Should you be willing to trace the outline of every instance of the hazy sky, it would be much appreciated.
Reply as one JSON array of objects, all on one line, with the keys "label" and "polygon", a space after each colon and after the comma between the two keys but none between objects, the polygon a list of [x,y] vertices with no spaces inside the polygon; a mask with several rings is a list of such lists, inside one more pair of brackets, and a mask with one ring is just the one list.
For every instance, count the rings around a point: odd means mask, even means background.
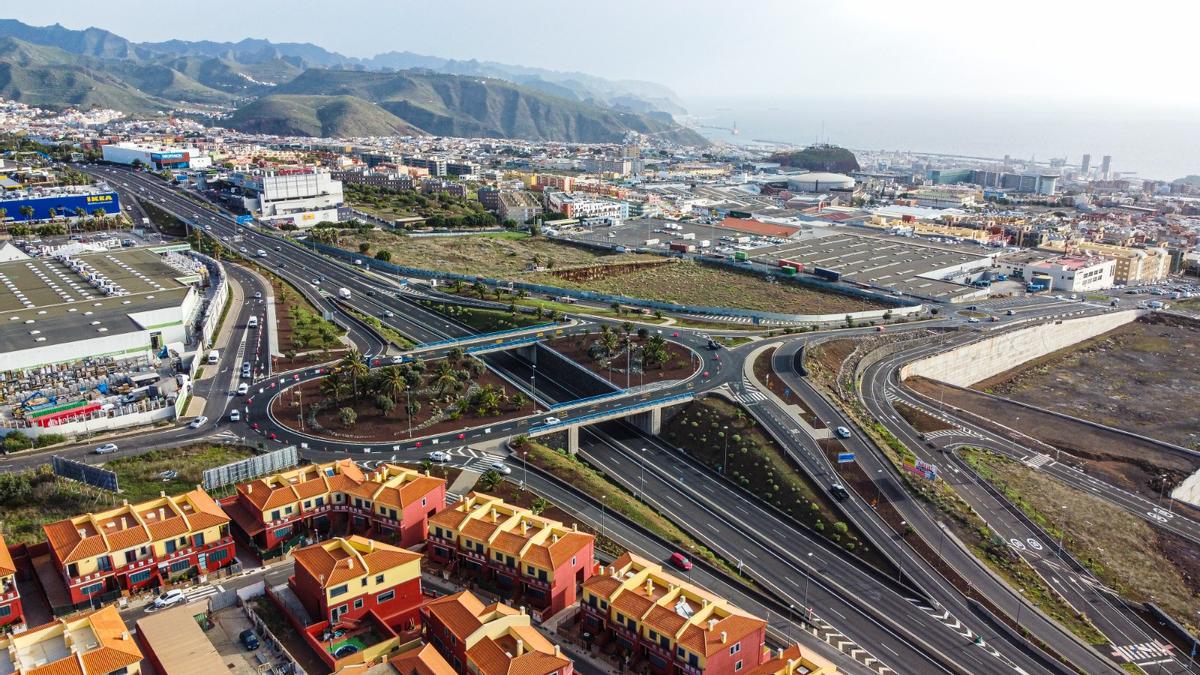
[{"label": "hazy sky", "polygon": [[589,3],[529,0],[430,2],[344,0],[275,2],[268,0],[177,2],[170,0],[65,0],[48,2],[9,2],[0,14],[38,25],[60,23],[70,28],[101,27],[139,42],[171,39],[235,41],[245,37],[312,43],[355,57],[396,50],[463,59],[471,58],[586,72],[608,77],[645,79],[665,83],[687,98],[736,95],[762,98],[875,97],[883,96],[1027,98],[1033,104],[1042,100],[1109,100],[1148,105],[1200,106],[1200,93],[1189,76],[1200,4],[1190,0],[1128,2],[1057,0],[1011,0],[985,3],[974,0],[720,0],[605,0]]}]

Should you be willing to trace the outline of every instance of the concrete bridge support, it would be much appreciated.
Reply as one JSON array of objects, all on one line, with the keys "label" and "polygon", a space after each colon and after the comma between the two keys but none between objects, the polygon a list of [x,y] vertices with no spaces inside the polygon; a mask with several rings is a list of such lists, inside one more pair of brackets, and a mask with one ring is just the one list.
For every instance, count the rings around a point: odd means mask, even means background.
[{"label": "concrete bridge support", "polygon": [[661,433],[662,419],[662,407],[657,407],[650,410],[636,414],[630,417],[629,421],[647,434],[656,436]]},{"label": "concrete bridge support", "polygon": [[576,455],[579,450],[579,439],[580,425],[572,425],[567,427],[567,450],[570,455]]}]

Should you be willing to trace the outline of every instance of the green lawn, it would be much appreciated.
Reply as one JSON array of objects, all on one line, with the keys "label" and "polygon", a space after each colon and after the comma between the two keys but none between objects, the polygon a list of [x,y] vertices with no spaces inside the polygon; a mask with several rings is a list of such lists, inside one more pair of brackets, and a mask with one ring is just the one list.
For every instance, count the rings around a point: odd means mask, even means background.
[{"label": "green lawn", "polygon": [[[200,445],[188,447],[157,450],[133,457],[115,459],[104,463],[103,467],[116,472],[121,493],[117,495],[92,489],[85,490],[73,482],[57,479],[46,464],[29,471],[0,474],[0,506],[4,516],[0,520],[0,530],[9,544],[38,542],[44,539],[42,525],[88,512],[110,508],[124,499],[134,503],[155,498],[162,492],[172,495],[189,491],[202,482],[202,473],[206,469],[249,457],[253,454],[247,449],[229,446]],[[161,474],[169,469],[178,473],[174,479],[164,480]]]}]

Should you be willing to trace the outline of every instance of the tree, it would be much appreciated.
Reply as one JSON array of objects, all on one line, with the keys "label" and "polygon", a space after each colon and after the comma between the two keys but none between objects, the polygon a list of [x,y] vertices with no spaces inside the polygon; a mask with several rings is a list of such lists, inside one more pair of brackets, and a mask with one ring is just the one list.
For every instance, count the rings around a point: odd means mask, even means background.
[{"label": "tree", "polygon": [[[525,406],[527,402],[527,398],[523,393],[518,391],[511,396],[510,401],[512,405],[519,409]],[[514,439],[514,444],[516,443],[516,439]]]},{"label": "tree", "polygon": [[465,356],[465,351],[460,347],[453,347],[447,354],[447,359],[449,363],[456,366],[461,363],[461,362]]},{"label": "tree", "polygon": [[437,376],[432,384],[440,395],[445,396],[457,389],[459,383],[457,378],[452,372],[448,371]]},{"label": "tree", "polygon": [[360,253],[365,254],[370,250],[370,243],[366,242],[361,242],[358,247]]},{"label": "tree", "polygon": [[375,406],[380,412],[382,416],[386,417],[395,409],[396,405],[392,399],[386,395],[380,394],[375,398]]},{"label": "tree", "polygon": [[349,374],[352,379],[354,396],[357,398],[359,394],[358,383],[360,377],[365,377],[369,371],[362,355],[357,349],[352,348],[341,360],[337,367],[338,370]]},{"label": "tree", "polygon": [[343,407],[339,410],[338,415],[341,424],[346,428],[352,427],[357,421],[357,413],[353,408],[346,406],[348,407]]},{"label": "tree", "polygon": [[421,403],[417,400],[410,400],[406,405],[406,411],[410,417],[411,416],[418,414],[421,409]]},{"label": "tree", "polygon": [[392,254],[390,250],[383,249],[376,252],[374,256],[376,260],[386,262],[390,262],[392,258]]},{"label": "tree", "polygon": [[19,208],[19,211],[24,218],[27,222],[32,220],[34,213],[34,209],[28,205],[24,205]]},{"label": "tree", "polygon": [[389,366],[383,370],[379,384],[382,393],[391,397],[396,401],[408,388],[408,380],[404,371],[397,367],[393,366]]},{"label": "tree", "polygon": [[543,497],[539,496],[532,501],[530,505],[530,509],[534,516],[540,515],[543,511],[550,506],[550,502]]},{"label": "tree", "polygon": [[486,492],[489,492],[495,489],[504,480],[500,473],[494,470],[489,470],[481,476],[479,480],[481,488]]},{"label": "tree", "polygon": [[642,362],[644,367],[661,366],[666,362],[669,356],[665,340],[661,335],[655,334],[648,339],[642,349]]},{"label": "tree", "polygon": [[611,309],[618,314],[622,314],[622,308],[619,302],[613,301],[610,305]]},{"label": "tree", "polygon": [[323,395],[331,399],[336,403],[340,402],[350,390],[350,384],[344,379],[340,373],[335,372],[323,379],[320,386],[320,390]]}]

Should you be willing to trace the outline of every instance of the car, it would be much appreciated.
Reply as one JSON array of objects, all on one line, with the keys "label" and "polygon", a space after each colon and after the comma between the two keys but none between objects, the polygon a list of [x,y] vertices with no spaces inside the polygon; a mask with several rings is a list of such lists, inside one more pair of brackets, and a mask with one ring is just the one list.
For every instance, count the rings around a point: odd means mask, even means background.
[{"label": "car", "polygon": [[236,390],[237,394],[243,396],[247,394],[249,387],[248,383],[243,383],[239,384]]},{"label": "car", "polygon": [[834,483],[829,486],[830,493],[839,501],[843,501],[849,498],[849,493],[840,483]]},{"label": "car", "polygon": [[395,314],[391,311],[389,310],[382,313],[385,318],[394,318]]},{"label": "car", "polygon": [[968,319],[968,323],[980,323],[980,319],[976,317],[971,317]]},{"label": "car", "polygon": [[433,462],[447,462],[451,460],[450,454],[444,451],[436,450],[428,454],[429,460]]},{"label": "car", "polygon": [[545,417],[544,424],[547,425],[554,425],[562,423],[561,419],[553,416]]},{"label": "car", "polygon": [[672,338],[678,338],[681,336],[680,335],[679,331],[673,331],[671,335]]},{"label": "car", "polygon": [[241,413],[238,409],[234,409],[230,411],[228,418],[230,422],[239,422],[241,419]]},{"label": "car", "polygon": [[172,589],[161,594],[154,599],[153,605],[156,609],[160,609],[172,606],[186,600],[186,597],[181,589]]},{"label": "car", "polygon": [[459,440],[463,440],[466,438],[466,434],[464,432],[460,432],[460,433],[456,435],[456,439]]},{"label": "car", "polygon": [[316,278],[312,278],[311,283],[312,285],[317,286],[320,284],[320,280]]},{"label": "car", "polygon": [[685,556],[679,552],[673,552],[669,558],[668,561],[671,565],[683,571],[690,571],[694,564]]},{"label": "car", "polygon": [[501,461],[495,461],[488,465],[488,470],[495,471],[503,475],[511,475],[512,469]]},{"label": "car", "polygon": [[254,295],[255,299],[260,299],[262,298],[262,294],[260,291],[256,291]]},{"label": "car", "polygon": [[1013,316],[1016,314],[1014,310],[1009,308],[1006,312],[1007,317],[1008,316]]},{"label": "car", "polygon": [[117,444],[111,443],[107,443],[96,448],[93,452],[100,455],[109,454],[117,452],[118,448]]},{"label": "car", "polygon": [[240,643],[249,651],[254,651],[258,649],[260,645],[259,639],[255,632],[251,629],[245,629],[240,633],[238,638]]},{"label": "car", "polygon": [[373,290],[366,290],[366,295],[370,297],[374,297],[377,293]]},{"label": "car", "polygon": [[851,437],[851,433],[849,429],[843,426],[839,426],[835,428],[835,433],[838,438],[847,439]]},{"label": "car", "polygon": [[208,422],[208,418],[206,416],[200,415],[187,425],[192,429],[198,429],[204,425]]}]

